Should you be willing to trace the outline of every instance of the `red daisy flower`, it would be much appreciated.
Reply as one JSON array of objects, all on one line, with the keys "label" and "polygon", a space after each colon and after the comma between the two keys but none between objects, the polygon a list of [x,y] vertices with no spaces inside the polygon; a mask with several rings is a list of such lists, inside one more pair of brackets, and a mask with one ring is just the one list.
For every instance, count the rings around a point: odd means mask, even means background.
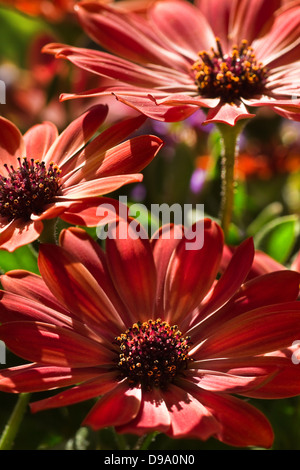
[{"label": "red daisy flower", "polygon": [[63,99],[80,97],[101,96],[111,92],[121,101],[154,119],[169,121],[183,120],[202,107],[208,110],[206,122],[219,122],[234,125],[238,120],[251,117],[248,107],[266,106],[284,117],[296,120],[300,120],[299,77],[299,47],[300,9],[299,2],[288,2],[283,7],[280,0],[243,0],[239,1],[223,0],[200,0],[194,5],[184,0],[157,2],[149,8],[147,18],[93,2],[83,2],[76,5],[75,9],[82,27],[92,39],[111,53],[84,48],[73,47],[61,44],[49,44],[44,51],[69,60],[75,65],[91,72],[114,80],[111,86],[104,86],[75,95],[64,95]]},{"label": "red daisy flower", "polygon": [[[300,305],[296,300],[300,276],[297,272],[285,271],[269,274],[244,283],[253,260],[254,250],[252,240],[246,240],[236,251],[223,275],[217,280],[223,247],[223,233],[217,224],[207,219],[198,223],[188,231],[178,226],[165,226],[150,240],[136,222],[120,220],[115,224],[106,241],[105,251],[81,229],[71,228],[62,232],[59,246],[45,244],[40,246],[39,265],[41,277],[25,271],[12,271],[1,277],[2,285],[0,315],[0,337],[12,351],[31,363],[2,370],[0,376],[0,390],[14,393],[50,390],[73,385],[58,394],[30,404],[33,412],[64,406],[101,396],[84,420],[84,424],[96,429],[112,426],[120,433],[143,434],[152,431],[162,432],[173,438],[197,438],[203,440],[213,437],[233,446],[257,445],[270,448],[273,440],[272,428],[263,414],[243,397],[280,398],[300,394],[299,368],[291,360],[291,345],[300,335]],[[187,249],[202,226],[204,237],[203,249]]]},{"label": "red daisy flower", "polygon": [[[54,123],[46,122],[33,126],[23,136],[15,125],[5,118],[1,118],[0,135],[0,248],[10,251],[35,240],[41,235],[44,227],[43,221],[59,217],[68,223],[90,226],[95,226],[100,222],[96,212],[100,203],[107,199],[97,197],[115,190],[128,183],[141,181],[142,176],[139,172],[152,160],[162,145],[162,141],[157,137],[149,135],[138,136],[123,142],[126,137],[140,126],[146,119],[142,116],[132,118],[112,126],[91,140],[106,117],[108,110],[107,106],[99,105],[91,108],[75,120],[59,135]],[[112,199],[108,199],[110,204],[116,204]]]}]

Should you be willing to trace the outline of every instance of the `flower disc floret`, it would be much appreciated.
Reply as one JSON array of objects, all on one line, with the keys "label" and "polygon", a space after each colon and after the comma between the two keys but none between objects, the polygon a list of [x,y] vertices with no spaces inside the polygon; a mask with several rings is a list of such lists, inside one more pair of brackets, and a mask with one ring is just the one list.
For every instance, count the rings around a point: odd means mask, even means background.
[{"label": "flower disc floret", "polygon": [[243,98],[248,99],[262,93],[266,84],[267,70],[262,63],[257,63],[253,50],[248,44],[246,40],[242,41],[240,47],[234,46],[230,54],[224,54],[222,49],[220,40],[216,38],[217,49],[212,48],[211,53],[205,51],[199,52],[200,59],[193,64],[192,68],[195,74],[195,82],[201,96],[212,98],[220,97],[225,102],[231,103],[238,99]]},{"label": "flower disc floret", "polygon": [[190,337],[184,337],[176,325],[171,326],[166,322],[158,319],[135,324],[124,333],[117,337],[116,341],[120,349],[120,353],[118,359],[118,368],[123,378],[127,376],[129,384],[133,387],[140,384],[144,390],[150,391],[155,387],[163,389],[167,388],[168,384],[172,382],[176,376],[182,373],[187,367],[190,360],[188,353],[190,346]]},{"label": "flower disc floret", "polygon": [[47,169],[45,162],[32,159],[23,158],[23,161],[18,157],[19,166],[16,170],[13,166],[4,165],[7,171],[7,176],[0,175],[0,215],[10,220],[21,218],[28,221],[33,213],[38,214],[42,212],[45,205],[51,203],[58,192],[60,188],[60,168],[51,162]]}]

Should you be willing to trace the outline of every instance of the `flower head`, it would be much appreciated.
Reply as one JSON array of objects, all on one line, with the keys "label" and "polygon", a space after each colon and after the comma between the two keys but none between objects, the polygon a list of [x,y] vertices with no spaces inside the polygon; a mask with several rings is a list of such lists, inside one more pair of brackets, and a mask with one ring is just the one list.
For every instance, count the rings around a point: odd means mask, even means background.
[{"label": "flower head", "polygon": [[246,0],[238,1],[216,0],[198,0],[194,5],[185,0],[156,1],[148,10],[147,18],[92,2],[79,2],[75,8],[79,21],[86,33],[97,43],[107,49],[110,53],[82,48],[71,47],[61,44],[50,44],[45,47],[45,51],[67,59],[77,66],[100,76],[114,80],[110,86],[104,86],[75,95],[64,95],[64,99],[88,96],[100,96],[111,92],[121,101],[154,119],[169,121],[183,120],[202,107],[208,111],[206,122],[218,122],[235,125],[238,120],[253,117],[248,108],[267,106],[277,113],[289,119],[299,120],[299,47],[300,6],[298,2],[288,2],[283,6],[280,0]]},{"label": "flower head", "polygon": [[[0,390],[13,393],[65,389],[57,394],[31,404],[32,412],[64,406],[99,397],[83,423],[96,429],[114,425],[119,433],[143,434],[152,431],[162,432],[173,438],[196,438],[204,440],[213,437],[231,445],[240,446],[258,445],[264,447],[272,446],[273,434],[269,421],[248,401],[252,398],[279,398],[297,395],[300,391],[299,370],[292,360],[292,344],[300,335],[300,305],[295,300],[298,294],[300,274],[286,270],[269,274],[244,282],[252,265],[254,250],[251,238],[239,246],[222,275],[218,277],[223,249],[223,233],[217,224],[206,218],[187,230],[179,226],[164,226],[149,240],[142,228],[134,221],[119,220],[110,230],[105,251],[82,229],[70,228],[62,232],[59,245],[41,245],[39,256],[40,277],[25,271],[12,271],[2,276],[1,282],[5,290],[1,292],[0,313],[0,337],[12,351],[31,363],[2,370],[0,374]],[[205,235],[203,248],[188,249],[199,235]]]},{"label": "flower head", "polygon": [[[107,129],[93,139],[99,127],[105,120],[107,113],[107,106],[96,105],[77,118],[59,135],[55,126],[47,121],[30,128],[23,137],[15,125],[5,118],[1,118],[0,135],[0,248],[10,251],[37,239],[43,231],[43,221],[58,217],[70,223],[95,227],[100,222],[96,209],[107,199],[97,197],[115,190],[128,183],[141,181],[142,176],[139,172],[153,159],[162,144],[159,138],[149,135],[144,135],[123,141],[145,121],[143,117],[135,117],[116,124]],[[113,200],[109,199],[110,204],[114,204]]]}]

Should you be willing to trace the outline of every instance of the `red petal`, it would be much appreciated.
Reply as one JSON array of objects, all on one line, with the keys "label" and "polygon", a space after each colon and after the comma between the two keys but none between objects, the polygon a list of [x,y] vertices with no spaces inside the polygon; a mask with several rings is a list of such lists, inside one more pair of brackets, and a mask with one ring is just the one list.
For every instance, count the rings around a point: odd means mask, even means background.
[{"label": "red petal", "polygon": [[28,130],[24,135],[24,140],[26,147],[26,154],[29,159],[32,158],[35,160],[43,160],[47,152],[58,136],[58,132],[56,127],[53,123],[49,122],[43,122],[45,123],[35,125]]},{"label": "red petal", "polygon": [[104,395],[94,406],[82,424],[89,426],[95,430],[110,426],[120,426],[129,422],[135,418],[139,411],[141,402],[141,389],[129,389],[127,383],[123,382],[110,392]]},{"label": "red petal", "polygon": [[48,164],[52,161],[58,165],[62,170],[64,164],[78,152],[90,139],[106,118],[108,110],[106,106],[102,105],[95,105],[80,116],[72,121],[56,140],[47,153],[44,160]]},{"label": "red petal", "polygon": [[1,276],[1,284],[5,290],[22,296],[26,298],[34,300],[44,305],[61,312],[66,313],[66,309],[59,303],[49,290],[40,276],[23,270],[16,270],[5,273],[7,274]]},{"label": "red petal", "polygon": [[91,273],[114,305],[126,324],[130,321],[126,308],[119,297],[111,279],[107,264],[106,256],[99,244],[88,235],[86,231],[73,227],[66,230],[63,230],[60,235],[60,242],[61,246],[80,261]]},{"label": "red petal", "polygon": [[111,359],[111,351],[107,350],[104,345],[89,339],[71,330],[53,325],[39,322],[19,321],[4,324],[0,326],[1,337],[7,347],[17,355],[29,361],[36,362],[43,364],[56,366],[69,367],[99,366],[100,364],[109,363]]},{"label": "red petal", "polygon": [[115,221],[120,217],[127,219],[129,210],[127,206],[120,201],[106,197],[95,197],[93,198],[88,198],[78,202],[71,204],[69,208],[65,209],[63,213],[59,215],[61,219],[71,224],[92,227],[100,227]]},{"label": "red petal", "polygon": [[251,268],[254,256],[254,247],[252,239],[248,239],[237,248],[230,261],[226,269],[221,277],[215,285],[209,297],[205,302],[204,308],[200,308],[199,317],[197,316],[195,322],[200,317],[201,319],[218,309],[234,295],[239,289],[246,278]]},{"label": "red petal", "polygon": [[119,433],[129,433],[141,435],[148,433],[154,430],[158,432],[166,432],[170,425],[170,415],[159,389],[154,388],[151,392],[143,392],[140,409],[135,419],[122,426],[118,426],[116,430]]},{"label": "red petal", "polygon": [[72,312],[75,317],[97,329],[110,338],[114,330],[117,335],[124,327],[124,325],[110,300],[106,295],[90,272],[71,255],[60,247],[51,245],[41,245],[39,253],[38,263],[41,274],[46,284],[55,297]]},{"label": "red petal", "polygon": [[[17,127],[11,122],[7,119],[0,117],[0,162],[1,168],[5,164],[9,165],[13,165],[15,168],[19,166],[17,158],[22,158],[26,156],[25,145],[21,134]],[[5,170],[6,169],[2,168],[0,174],[4,174]]]},{"label": "red petal", "polygon": [[76,184],[68,188],[69,187],[64,188],[62,196],[57,198],[58,200],[63,201],[63,199],[76,199],[91,198],[96,196],[100,196],[115,191],[125,185],[130,183],[141,182],[143,178],[143,174],[134,174],[130,175],[121,175],[111,176],[90,181],[88,181]]},{"label": "red petal", "polygon": [[77,368],[68,368],[53,366],[46,366],[34,364],[27,364],[15,367],[14,367],[0,371],[0,390],[4,392],[19,393],[31,393],[41,391],[46,391],[52,389],[63,387],[75,384],[81,381],[89,380],[99,374],[99,370],[95,367]]},{"label": "red petal", "polygon": [[[93,377],[98,376],[97,378],[89,380],[89,381],[55,395],[55,396],[34,402],[30,406],[32,412],[34,413],[43,410],[56,408],[64,406],[67,406],[94,398],[106,393],[115,388],[117,384],[116,379],[116,372],[109,372],[105,373],[94,367],[93,369],[94,373]],[[83,374],[80,380],[80,373],[81,369],[79,369],[79,374],[74,374],[74,379],[78,375],[77,383],[85,379]],[[87,369],[82,369],[83,373]],[[73,381],[72,385],[77,382]]]},{"label": "red petal", "polygon": [[150,245],[147,234],[141,226],[134,220],[129,220],[128,223],[124,221],[119,221],[116,225],[112,227],[109,236],[106,241],[106,250],[109,269],[116,289],[131,314],[133,323],[139,320],[144,321],[153,318],[156,292],[156,271]]},{"label": "red petal", "polygon": [[266,34],[272,23],[275,11],[280,7],[282,2],[279,0],[272,0],[271,2],[267,0],[240,0],[237,2],[233,3],[232,12],[232,19],[230,35],[233,44],[240,44],[242,40],[246,39],[250,43],[257,38],[263,35],[265,41],[266,39]]},{"label": "red petal", "polygon": [[84,151],[84,159],[80,165],[81,168],[69,178],[65,179],[64,184],[70,186],[86,180],[93,180],[100,178],[137,173],[144,169],[150,163],[164,143],[158,137],[146,135],[130,139],[102,153],[101,146],[101,133],[98,141],[97,137]]},{"label": "red petal", "polygon": [[[246,282],[236,294],[218,311],[201,323],[201,334],[199,329],[198,333],[204,338],[225,322],[235,317],[244,313],[262,307],[269,306],[287,302],[286,308],[290,308],[289,303],[297,299],[299,291],[299,274],[291,271],[286,270],[284,271],[279,271],[260,276]],[[195,330],[198,330],[196,325]]]},{"label": "red petal", "polygon": [[138,17],[131,18],[129,13],[123,14],[108,6],[90,3],[86,4],[76,5],[75,9],[83,28],[85,29],[89,36],[101,45],[115,54],[126,58],[136,63],[169,64],[170,62],[176,64],[185,62],[169,49],[161,47],[159,43],[154,41],[153,38],[148,36],[143,21],[138,22]]},{"label": "red petal", "polygon": [[271,425],[264,415],[254,407],[244,401],[231,396],[201,391],[197,392],[194,388],[192,393],[210,410],[219,423],[219,430],[216,431],[216,437],[221,441],[227,444],[240,447],[251,446],[259,446],[265,448],[271,447],[274,437]]},{"label": "red petal", "polygon": [[194,5],[191,5],[187,2],[165,1],[154,4],[154,6],[150,11],[150,17],[159,34],[170,48],[187,57],[193,61],[197,60],[199,52],[203,50],[210,50],[215,44],[215,36],[205,17],[201,13]]},{"label": "red petal", "polygon": [[153,236],[151,240],[151,245],[153,252],[153,256],[157,272],[157,283],[156,306],[157,317],[162,318],[164,314],[164,294],[165,278],[172,254],[181,239],[182,239],[184,231],[184,227],[177,225],[165,225],[158,230]]},{"label": "red petal", "polygon": [[223,249],[223,234],[221,228],[213,221],[206,219],[198,222],[185,233],[185,237],[181,240],[173,254],[167,273],[165,287],[165,309],[167,321],[175,324],[186,319],[186,316],[199,306],[204,297],[211,287],[216,277],[218,271]]},{"label": "red petal", "polygon": [[22,246],[29,244],[38,239],[43,230],[43,223],[40,221],[32,221],[26,222],[21,219],[16,219],[10,223],[1,231],[0,240],[0,249],[5,250],[11,252]]},{"label": "red petal", "polygon": [[174,438],[195,438],[205,440],[214,435],[219,431],[219,427],[218,423],[210,411],[202,405],[203,404],[191,394],[184,390],[172,385],[168,390],[163,392],[163,397],[169,410],[171,421],[171,425],[167,435],[168,435]]},{"label": "red petal", "polygon": [[[148,135],[144,135],[126,141],[106,152],[100,167],[97,169],[96,173],[97,177],[106,177],[121,174],[126,174],[137,173],[144,169],[152,160],[163,145],[162,140],[157,137]],[[89,172],[89,159],[83,172],[85,175],[85,170]]]},{"label": "red petal", "polygon": [[[284,303],[276,305],[264,307],[242,314],[233,319],[223,323],[220,329],[220,323],[216,322],[215,326],[215,330],[199,348],[196,354],[198,358],[227,357],[233,357],[246,356],[264,354],[290,346],[294,340],[300,337],[300,303],[298,307],[296,302],[294,309],[288,308]],[[202,335],[199,328],[199,342]],[[193,337],[194,345],[196,344],[195,337]]]},{"label": "red petal", "polygon": [[251,118],[255,116],[255,114],[250,114],[247,110],[243,103],[237,104],[239,105],[226,103],[222,103],[215,107],[216,108],[209,109],[206,119],[203,124],[214,123],[220,122],[221,123],[227,124],[231,126],[235,126],[237,122],[241,119],[247,119]]}]

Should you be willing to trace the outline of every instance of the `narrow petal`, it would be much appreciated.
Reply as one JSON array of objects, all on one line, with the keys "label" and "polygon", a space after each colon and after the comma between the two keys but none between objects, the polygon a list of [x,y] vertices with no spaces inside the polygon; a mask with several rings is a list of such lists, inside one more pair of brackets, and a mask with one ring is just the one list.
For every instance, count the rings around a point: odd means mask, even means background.
[{"label": "narrow petal", "polygon": [[246,282],[241,288],[227,303],[211,316],[206,318],[201,324],[201,331],[196,332],[197,325],[189,332],[199,338],[204,338],[214,332],[219,326],[227,321],[244,313],[261,307],[270,306],[275,304],[286,303],[288,309],[292,308],[296,305],[293,301],[297,299],[299,291],[299,274],[291,271],[286,270],[271,273],[257,277]]},{"label": "narrow petal", "polygon": [[56,199],[63,201],[65,199],[78,199],[89,198],[106,194],[115,191],[125,185],[130,183],[141,182],[143,178],[143,174],[134,174],[130,175],[119,175],[96,179],[97,180],[88,181],[73,185],[69,188],[64,188],[61,196]]},{"label": "narrow petal", "polygon": [[202,404],[210,410],[217,421],[219,425],[219,429],[217,429],[215,435],[220,441],[230,445],[240,447],[257,446],[265,448],[270,448],[273,443],[274,436],[272,428],[269,422],[263,414],[254,407],[241,399],[227,395],[207,392],[193,386],[191,390],[188,388]]},{"label": "narrow petal", "polygon": [[185,227],[177,225],[165,225],[156,232],[151,239],[151,245],[153,252],[153,256],[157,273],[157,283],[156,306],[157,317],[162,318],[164,314],[164,294],[165,278],[172,254],[181,239],[182,239]]},{"label": "narrow petal", "polygon": [[223,232],[217,224],[208,219],[200,221],[188,230],[176,248],[172,256],[172,260],[169,265],[165,285],[165,309],[167,321],[175,324],[181,321],[199,305],[212,286],[218,272],[223,248]]},{"label": "narrow petal", "polygon": [[153,318],[156,292],[156,271],[150,245],[147,234],[141,226],[134,220],[129,219],[128,223],[120,220],[112,229],[106,243],[106,250],[109,269],[116,289],[132,316],[133,322],[140,321],[144,321]]},{"label": "narrow petal", "polygon": [[127,313],[126,307],[121,300],[117,292],[111,279],[107,263],[106,256],[100,245],[89,236],[86,231],[75,227],[70,228],[62,231],[60,235],[60,242],[61,246],[80,261],[91,273],[114,305],[116,309],[120,314],[126,324],[130,321],[130,317]]},{"label": "narrow petal", "polygon": [[299,21],[300,9],[296,2],[291,2],[291,7],[281,12],[281,14],[275,16],[271,31],[269,31],[267,35],[252,43],[256,53],[257,59],[262,61],[266,65],[273,67],[281,65],[286,65],[287,61],[285,56],[289,56],[290,51],[294,49],[293,56],[295,60],[299,59]]},{"label": "narrow petal", "polygon": [[[106,373],[95,367],[90,369],[92,369],[94,373],[92,378],[86,382],[70,389],[64,391],[52,397],[41,400],[31,403],[30,407],[32,412],[35,413],[42,410],[51,409],[70,405],[84,401],[97,397],[114,389],[117,385],[115,372],[108,372]],[[80,372],[83,371],[82,380],[84,380],[84,371],[87,369],[79,369],[79,374],[74,373],[74,378],[78,377],[77,384],[80,380]],[[73,385],[77,382],[73,381],[71,385]]]},{"label": "narrow petal", "polygon": [[[119,200],[106,197],[96,197],[92,198],[87,198],[82,201],[80,201],[73,203],[60,214],[60,218],[70,224],[91,227],[99,227],[113,222],[121,218],[127,219],[129,208]],[[101,234],[97,233],[100,239]]]},{"label": "narrow petal", "polygon": [[5,170],[3,167],[4,164],[13,165],[15,168],[19,166],[17,158],[21,158],[26,157],[26,151],[24,141],[22,136],[18,128],[14,124],[4,117],[0,117],[0,160],[1,174],[5,174]]},{"label": "narrow petal", "polygon": [[292,301],[297,299],[299,288],[300,277],[298,273],[286,270],[281,271],[276,271],[255,278],[246,282],[238,292],[233,296],[229,302],[220,313],[224,318],[229,318],[247,311],[263,306]]},{"label": "narrow petal", "polygon": [[96,158],[100,161],[100,156],[110,149],[119,144],[129,136],[133,132],[139,128],[145,121],[146,117],[142,115],[119,122],[111,126],[90,142],[76,157],[76,165],[72,164],[70,170],[73,171],[65,177],[64,181],[69,181],[74,171],[86,163],[87,159]]},{"label": "narrow petal", "polygon": [[[45,244],[40,247],[38,263],[41,274],[46,284],[55,297],[72,312],[75,317],[85,322],[110,337],[114,330],[116,334],[125,327],[120,319],[112,303],[103,290],[89,271],[71,255],[62,248],[58,246],[48,245]],[[106,328],[105,332],[102,328]]]},{"label": "narrow petal", "polygon": [[102,134],[84,149],[84,161],[80,165],[80,169],[69,178],[64,181],[65,185],[70,186],[81,182],[82,181],[113,176],[137,173],[144,169],[152,160],[163,145],[162,140],[154,136],[145,135],[130,139],[102,153],[101,154],[102,138]]},{"label": "narrow petal", "polygon": [[166,432],[170,426],[170,415],[159,389],[154,388],[151,392],[143,392],[141,404],[139,412],[135,418],[126,424],[117,427],[116,430],[119,433],[129,433],[143,435],[148,433],[154,430],[158,432]]},{"label": "narrow petal", "polygon": [[28,159],[32,158],[35,160],[43,160],[46,154],[51,146],[55,141],[58,136],[58,131],[56,127],[53,123],[49,122],[44,122],[44,123],[36,125],[30,128],[24,135],[24,140],[26,147],[26,154]]},{"label": "narrow petal", "polygon": [[0,371],[0,390],[4,392],[17,393],[30,393],[49,390],[67,386],[73,385],[81,381],[89,380],[99,374],[99,370],[95,367],[74,368],[51,366],[46,366],[34,364],[27,364],[23,365],[5,369]]},{"label": "narrow petal", "polygon": [[62,326],[72,326],[72,321],[67,312],[61,308],[58,312],[54,303],[54,309],[42,302],[28,298],[26,299],[22,294],[18,295],[11,292],[0,291],[1,307],[0,315],[1,323],[7,323],[15,321],[38,321],[45,322]]},{"label": "narrow petal", "polygon": [[218,122],[227,124],[231,126],[235,126],[237,122],[241,119],[247,119],[251,118],[255,116],[255,114],[250,114],[247,110],[243,103],[233,104],[225,103],[221,103],[220,105],[208,111],[207,117],[203,124],[214,123]]},{"label": "narrow petal", "polygon": [[122,382],[121,384],[106,394],[96,403],[83,422],[83,425],[89,426],[95,430],[110,426],[120,426],[129,422],[135,418],[139,411],[141,403],[141,390],[136,388],[130,390],[126,382]]},{"label": "narrow petal", "polygon": [[[235,318],[223,324],[222,328],[210,335],[208,339],[201,344],[197,351],[197,358],[227,357],[235,355],[235,357],[263,354],[280,349],[288,347],[300,336],[300,305],[294,309],[288,309],[284,303],[272,306],[264,307],[242,314]],[[218,323],[214,326],[217,330]]]},{"label": "narrow petal", "polygon": [[[254,245],[252,239],[248,239],[239,246],[232,257],[225,271],[213,288],[211,293],[203,306],[200,310],[199,315],[201,319],[218,309],[238,291],[245,280],[251,268],[254,257]],[[196,317],[196,322],[198,317]]]},{"label": "narrow petal", "polygon": [[61,367],[74,367],[97,366],[101,364],[105,364],[111,361],[111,352],[98,343],[68,329],[49,324],[39,322],[19,321],[4,324],[0,326],[0,334],[7,347],[17,355],[29,361],[38,363],[55,365]]},{"label": "narrow petal", "polygon": [[150,17],[154,25],[157,30],[157,34],[162,36],[167,45],[181,54],[187,57],[193,61],[197,60],[199,51],[208,50],[215,45],[215,36],[211,28],[206,19],[199,10],[187,2],[169,1],[163,2],[157,2],[150,11]]},{"label": "narrow petal", "polygon": [[82,26],[88,34],[91,37],[98,43],[115,54],[138,63],[146,63],[169,64],[170,62],[182,64],[183,60],[174,53],[167,49],[160,46],[159,42],[155,42],[152,35],[151,37],[147,35],[147,30],[143,28],[144,22],[141,22],[139,28],[137,18],[131,18],[129,13],[123,14],[108,6],[94,3],[87,4],[76,5],[75,10]]},{"label": "narrow petal", "polygon": [[53,295],[49,290],[40,276],[36,274],[23,270],[15,270],[6,273],[6,274],[1,276],[1,284],[5,290],[22,296],[28,299],[31,299],[41,303],[41,304],[64,313],[68,312]]},{"label": "narrow petal", "polygon": [[18,248],[25,245],[29,244],[38,239],[43,230],[43,223],[40,221],[32,221],[26,222],[21,219],[17,219],[9,223],[5,229],[1,232],[0,239],[0,248],[7,251],[12,252]]},{"label": "narrow petal", "polygon": [[169,411],[171,420],[171,425],[169,430],[166,434],[173,438],[195,438],[205,440],[214,435],[219,431],[219,424],[210,411],[202,405],[202,403],[191,394],[184,390],[174,385],[173,385],[166,391],[164,391],[162,395],[165,401]]},{"label": "narrow petal", "polygon": [[60,135],[53,144],[45,156],[44,161],[48,164],[52,161],[58,165],[62,170],[64,164],[78,151],[88,142],[106,118],[108,110],[106,106],[102,105],[95,105],[80,116],[72,121],[64,131]]},{"label": "narrow petal", "polygon": [[250,43],[258,37],[263,36],[266,41],[266,34],[272,25],[272,19],[274,22],[274,15],[276,11],[281,5],[281,0],[272,0],[271,2],[267,0],[239,0],[231,2],[233,5],[231,15],[232,19],[231,26],[231,32],[230,36],[233,44],[240,44],[242,40],[246,39]]},{"label": "narrow petal", "polygon": [[[249,390],[251,395],[252,389],[258,388],[264,384],[264,382],[270,381],[270,374],[257,376],[243,376],[215,371],[197,369],[196,371],[192,370],[185,373],[185,377],[190,380],[197,383],[198,386],[202,389],[214,392],[218,392],[234,394],[247,394]],[[273,374],[276,374],[275,370]]]},{"label": "narrow petal", "polygon": [[119,101],[125,104],[142,113],[148,117],[155,120],[169,122],[175,122],[184,120],[189,117],[199,109],[196,105],[179,104],[173,105],[169,105],[157,104],[153,96],[150,95],[149,92],[145,92],[142,97],[141,92],[135,96],[123,93],[117,91],[113,93]]},{"label": "narrow petal", "polygon": [[221,41],[222,46],[226,52],[229,50],[228,43],[229,39],[228,36],[228,32],[230,29],[230,18],[232,10],[233,2],[232,0],[224,0],[221,2],[218,0],[196,0],[195,4],[200,10],[203,14],[209,23],[215,37],[219,37]]}]

